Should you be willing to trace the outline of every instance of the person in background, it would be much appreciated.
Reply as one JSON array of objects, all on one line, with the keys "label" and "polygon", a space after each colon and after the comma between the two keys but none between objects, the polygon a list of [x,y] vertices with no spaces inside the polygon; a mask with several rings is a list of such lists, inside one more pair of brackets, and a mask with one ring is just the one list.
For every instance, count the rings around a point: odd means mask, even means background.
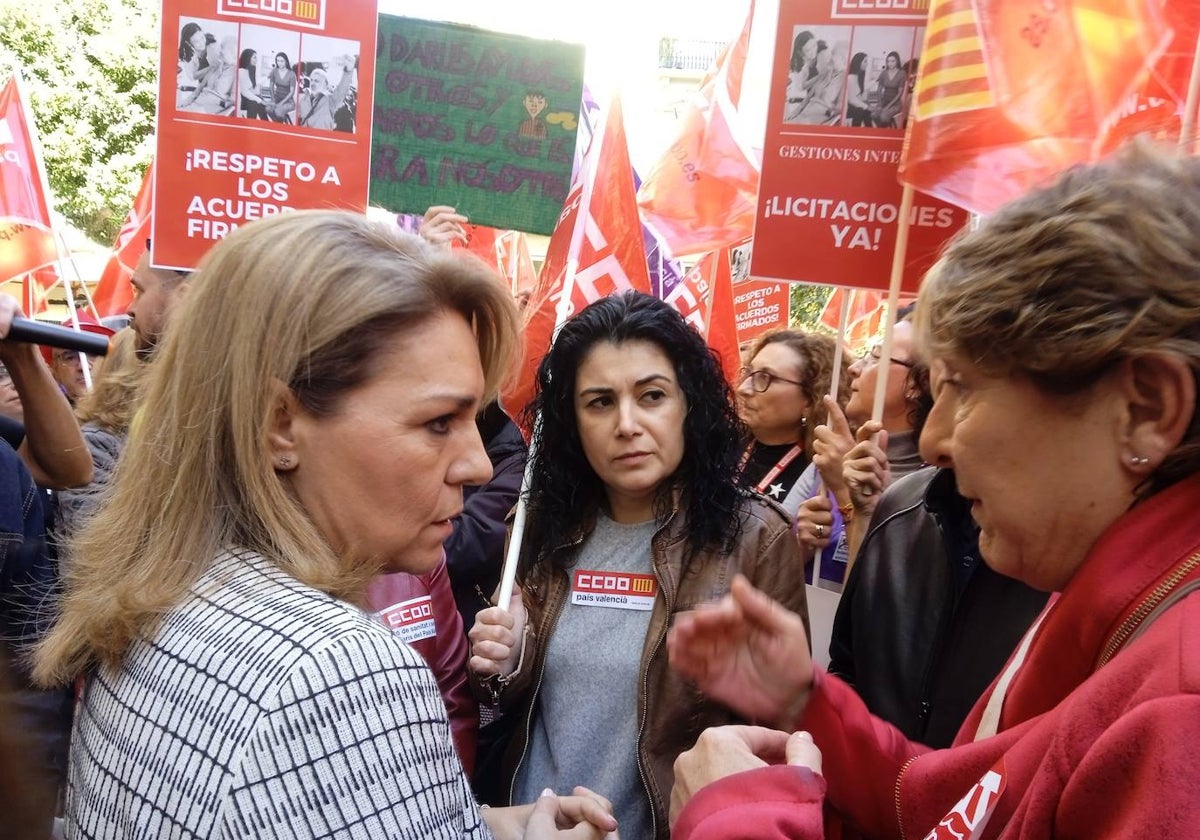
[{"label": "person in background", "polygon": [[[1194,838],[1200,814],[1196,745],[1200,740],[1200,551],[1200,319],[1200,238],[1200,160],[1137,141],[1107,161],[1068,170],[1053,183],[1008,204],[953,241],[924,280],[915,323],[918,349],[930,362],[935,404],[921,436],[921,450],[930,464],[951,469],[980,529],[979,546],[989,567],[1053,596],[990,688],[979,699],[949,750],[929,750],[872,715],[843,681],[812,666],[801,620],[739,580],[722,604],[678,619],[669,643],[672,663],[708,693],[786,731],[721,732],[722,750],[680,757],[675,798],[676,838],[819,838],[822,802],[865,836],[1028,838]],[[820,770],[772,767],[794,729],[809,730],[822,754]]]},{"label": "person in background", "polygon": [[182,299],[186,291],[189,272],[153,268],[151,264],[152,242],[147,238],[147,248],[139,260],[131,277],[134,297],[127,310],[136,339],[135,345],[138,355],[144,359],[151,355],[164,334],[174,308]]},{"label": "person in background", "polygon": [[[22,422],[3,416],[0,423],[0,513],[0,656],[12,664],[5,703],[14,729],[20,732],[25,745],[22,760],[30,788],[52,798],[65,780],[72,700],[70,689],[41,690],[32,683],[25,657],[46,631],[58,584],[57,568],[47,546],[42,493],[34,481],[57,489],[87,483],[91,477],[91,464],[80,430],[64,397],[34,344],[0,340],[0,359],[22,410]],[[15,298],[0,293],[0,339],[6,335],[13,318],[24,317]],[[48,822],[39,836],[49,836]]]},{"label": "person in background", "polygon": [[667,809],[674,760],[706,726],[738,720],[723,704],[706,701],[667,667],[661,644],[676,613],[723,594],[733,573],[741,571],[802,613],[807,612],[801,563],[783,511],[737,486],[740,428],[732,397],[713,353],[673,307],[650,295],[628,292],[600,299],[566,322],[539,368],[531,417],[541,415],[534,436],[527,523],[521,549],[517,588],[506,607],[481,610],[472,629],[471,668],[489,698],[517,721],[500,776],[500,801],[518,801],[543,788],[564,789],[579,779],[611,798],[625,837],[668,838]]},{"label": "person in background", "polygon": [[[616,827],[605,801],[585,790],[575,797],[539,796],[536,805],[479,812],[455,753],[438,687],[419,655],[361,610],[368,580],[385,570],[423,574],[436,568],[465,484],[485,480],[490,472],[473,417],[512,364],[517,340],[517,315],[508,294],[476,263],[436,252],[419,240],[349,212],[299,210],[243,225],[209,250],[158,350],[107,501],[73,539],[67,585],[55,625],[35,652],[35,677],[44,685],[63,685],[89,674],[76,718],[65,810],[68,836],[126,836],[169,825],[173,833],[196,835],[374,838],[599,838]],[[556,819],[577,829],[560,834]]]},{"label": "person in background", "polygon": [[23,409],[19,394],[6,367],[0,364],[0,416],[23,426]]},{"label": "person in background", "polygon": [[881,422],[872,421],[882,348],[876,343],[850,367],[850,396],[844,412],[825,397],[829,420],[814,430],[813,461],[828,492],[807,500],[802,507],[802,517],[810,528],[819,526],[828,534],[833,522],[833,509],[835,504],[846,526],[837,541],[837,559],[852,568],[874,507],[883,491],[892,480],[919,469],[924,464],[917,449],[917,438],[932,405],[927,366],[914,357],[911,324],[906,319],[911,312],[910,306],[897,313]]},{"label": "person in background", "polygon": [[[811,461],[815,427],[826,422],[827,409],[822,399],[831,386],[836,342],[827,336],[795,330],[780,330],[761,336],[748,353],[750,360],[737,391],[740,415],[752,435],[744,456],[741,483],[780,504],[793,519],[800,513],[804,501],[822,494],[820,476]],[[796,520],[796,535],[807,567],[820,555],[820,577],[837,584],[843,579],[844,567],[835,562],[835,547],[842,523],[839,516],[827,524],[814,524],[804,520]],[[838,393],[838,404],[844,403],[849,391],[848,363],[844,363]],[[808,576],[816,583],[815,571]]]},{"label": "person in background", "polygon": [[[42,346],[41,352],[55,379],[69,403],[73,406],[87,393],[87,384],[83,369],[85,362],[89,367],[89,373],[97,364],[99,358],[87,355],[85,360],[79,351]],[[114,335],[114,330],[98,322],[91,316],[81,311],[75,318],[64,321],[61,326],[73,329],[77,323],[80,330],[110,338]]]},{"label": "person in background", "polygon": [[144,375],[143,365],[136,352],[136,336],[132,328],[127,327],[114,336],[109,354],[98,374],[92,391],[81,400],[75,412],[92,458],[93,478],[87,486],[59,491],[58,496],[55,529],[60,560],[65,560],[61,550],[85,521],[90,518],[109,487],[136,409],[140,383]]},{"label": "person in background", "polygon": [[367,585],[366,605],[397,637],[419,653],[435,676],[448,717],[457,754],[467,776],[471,777],[475,769],[480,723],[479,706],[469,683],[467,669],[469,648],[463,622],[457,608],[447,571],[447,561],[445,555],[431,572],[420,574],[395,572],[378,575]]}]

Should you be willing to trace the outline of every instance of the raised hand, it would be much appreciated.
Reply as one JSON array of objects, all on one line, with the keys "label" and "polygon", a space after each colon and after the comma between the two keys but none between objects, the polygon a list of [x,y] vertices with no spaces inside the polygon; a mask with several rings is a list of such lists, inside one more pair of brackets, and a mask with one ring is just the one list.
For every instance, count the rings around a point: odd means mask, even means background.
[{"label": "raised hand", "polygon": [[843,472],[843,461],[847,454],[855,446],[855,438],[843,411],[836,401],[827,394],[822,399],[828,418],[827,423],[814,427],[813,454],[812,461],[817,468],[827,489],[836,494],[840,492],[844,485]]},{"label": "raised hand", "polygon": [[507,611],[498,606],[487,608],[478,612],[475,623],[467,635],[472,643],[472,655],[468,663],[471,670],[482,677],[497,675],[505,678],[514,671],[521,655],[527,616],[519,587],[514,587]]},{"label": "raised hand", "polygon": [[668,636],[668,652],[672,667],[696,683],[701,691],[749,719],[789,725],[805,704],[813,679],[813,665],[802,619],[753,587],[744,576],[738,575],[733,581],[731,593],[717,603],[680,615]]},{"label": "raised hand", "polygon": [[432,244],[441,247],[450,247],[455,240],[465,245],[469,239],[465,226],[468,221],[467,216],[457,213],[453,207],[436,205],[428,208],[423,217],[419,230],[420,236]]},{"label": "raised hand", "polygon": [[849,452],[843,462],[843,478],[848,489],[857,515],[869,517],[873,511],[880,495],[890,482],[890,466],[886,455],[887,433],[877,421],[869,421],[860,428],[857,436],[858,442]]}]

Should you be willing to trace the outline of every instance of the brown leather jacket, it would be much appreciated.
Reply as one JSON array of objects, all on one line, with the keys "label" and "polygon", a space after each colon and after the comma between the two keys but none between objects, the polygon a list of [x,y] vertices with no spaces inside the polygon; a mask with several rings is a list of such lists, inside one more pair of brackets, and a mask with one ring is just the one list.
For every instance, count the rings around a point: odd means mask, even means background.
[{"label": "brown leather jacket", "polygon": [[[685,535],[683,512],[673,512],[652,539],[652,559],[661,594],[653,609],[639,669],[642,687],[636,712],[640,720],[638,752],[639,771],[653,808],[656,838],[669,838],[668,812],[675,758],[692,746],[705,727],[746,722],[730,710],[707,698],[669,667],[665,641],[673,616],[728,594],[734,574],[743,573],[757,587],[803,617],[808,625],[803,564],[784,509],[758,496],[747,496],[743,504],[743,527],[740,542],[729,556],[706,553],[694,557],[684,573]],[[561,567],[542,562],[521,582],[529,629],[521,665],[498,696],[505,713],[520,715],[503,763],[504,788],[510,799],[516,772],[528,748],[530,726],[543,673],[547,641],[569,595],[570,579]],[[558,552],[572,553],[591,532],[590,526]]]}]

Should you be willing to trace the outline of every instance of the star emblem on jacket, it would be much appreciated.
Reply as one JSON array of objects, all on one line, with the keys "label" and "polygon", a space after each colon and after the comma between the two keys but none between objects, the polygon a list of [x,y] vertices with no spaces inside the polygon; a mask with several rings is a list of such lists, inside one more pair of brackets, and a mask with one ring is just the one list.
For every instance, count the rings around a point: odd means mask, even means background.
[{"label": "star emblem on jacket", "polygon": [[767,492],[770,497],[776,500],[782,499],[784,489],[782,483],[780,483],[770,485]]}]

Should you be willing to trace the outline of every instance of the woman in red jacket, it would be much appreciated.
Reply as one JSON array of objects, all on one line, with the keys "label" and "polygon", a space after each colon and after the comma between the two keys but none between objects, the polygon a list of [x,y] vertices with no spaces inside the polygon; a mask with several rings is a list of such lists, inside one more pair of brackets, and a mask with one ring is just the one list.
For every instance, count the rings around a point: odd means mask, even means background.
[{"label": "woman in red jacket", "polygon": [[933,752],[869,714],[850,688],[812,666],[800,621],[741,581],[716,608],[679,618],[669,644],[672,663],[710,693],[753,719],[811,732],[821,760],[798,737],[758,728],[711,730],[676,764],[675,838],[810,838],[822,835],[820,803],[855,831],[872,838],[1193,838],[1200,821],[1197,744],[1200,739],[1200,419],[1200,282],[1200,162],[1137,145],[1107,163],[1072,170],[1053,185],[1014,202],[953,243],[925,281],[917,314],[918,343],[931,363],[936,402],[920,440],[926,461],[954,469],[961,495],[971,502],[985,561],[995,570],[1056,594],[965,722],[952,748]]}]

